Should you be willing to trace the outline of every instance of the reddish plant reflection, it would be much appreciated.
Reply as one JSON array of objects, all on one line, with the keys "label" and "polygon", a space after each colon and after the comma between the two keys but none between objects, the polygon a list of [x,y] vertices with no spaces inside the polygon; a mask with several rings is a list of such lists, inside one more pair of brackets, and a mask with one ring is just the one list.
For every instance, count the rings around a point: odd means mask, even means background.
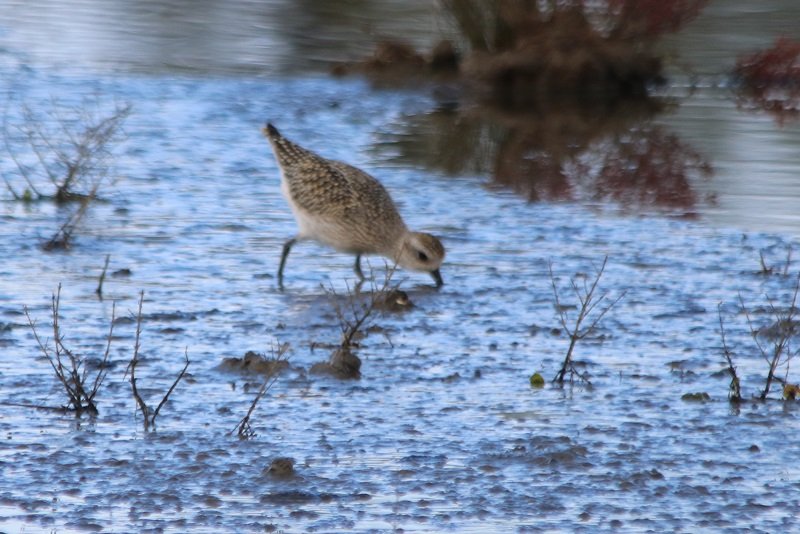
[{"label": "reddish plant reflection", "polygon": [[651,109],[628,109],[627,113],[616,112],[605,114],[570,108],[538,115],[505,113],[485,108],[474,108],[469,112],[440,112],[418,117],[410,126],[411,132],[390,140],[388,146],[400,151],[401,158],[452,174],[475,174],[491,177],[491,185],[508,188],[532,201],[608,202],[626,211],[665,211],[691,217],[700,202],[709,202],[696,191],[697,184],[711,176],[712,166],[702,155],[665,128],[649,122]]},{"label": "reddish plant reflection", "polygon": [[662,127],[646,124],[619,135],[612,134],[581,146],[573,144],[571,149],[553,151],[542,148],[530,131],[511,131],[495,157],[496,165],[493,178],[497,183],[510,187],[532,201],[544,200],[553,201],[611,201],[624,209],[637,211],[651,209],[678,210],[690,215],[700,199],[692,186],[696,181],[708,178],[712,172],[711,165],[701,154]]},{"label": "reddish plant reflection", "polygon": [[583,101],[612,102],[623,99],[647,97],[649,86],[663,82],[661,58],[651,46],[660,35],[676,30],[700,12],[709,0],[556,0],[549,2],[517,0],[442,0],[461,34],[471,45],[461,70],[466,79],[476,82],[489,100],[509,106],[538,106],[543,99],[571,98]]},{"label": "reddish plant reflection", "polygon": [[450,41],[442,41],[428,53],[421,53],[402,41],[381,41],[373,55],[363,60],[335,65],[332,70],[335,75],[364,74],[376,84],[418,84],[425,79],[456,79],[477,93],[483,100],[511,108],[536,108],[555,100],[608,105],[623,100],[648,98],[651,87],[664,83],[661,55],[653,45],[662,34],[675,31],[698,14],[709,0],[553,0],[546,2],[527,0],[441,0],[441,4],[468,49],[459,51]]},{"label": "reddish plant reflection", "polygon": [[[651,40],[665,33],[672,33],[678,30],[688,22],[696,17],[710,0],[607,0],[599,3],[613,27],[612,33],[631,39]],[[590,4],[596,5],[594,1]]]},{"label": "reddish plant reflection", "polygon": [[737,58],[734,75],[739,84],[737,95],[737,103],[740,108],[764,110],[774,115],[779,124],[789,119],[796,119],[800,114],[800,43],[787,38],[778,38],[773,47]]},{"label": "reddish plant reflection", "polygon": [[601,167],[591,181],[595,198],[612,199],[623,206],[653,206],[662,208],[691,210],[698,201],[697,194],[692,187],[692,181],[709,177],[712,172],[711,165],[695,150],[682,141],[675,135],[658,126],[649,125],[635,128],[611,144],[602,159]]}]

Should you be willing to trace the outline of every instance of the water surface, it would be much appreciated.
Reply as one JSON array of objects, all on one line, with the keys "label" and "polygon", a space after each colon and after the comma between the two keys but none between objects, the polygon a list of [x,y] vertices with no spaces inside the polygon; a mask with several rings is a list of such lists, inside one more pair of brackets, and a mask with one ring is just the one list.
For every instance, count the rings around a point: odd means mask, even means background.
[{"label": "water surface", "polygon": [[[601,134],[587,134],[570,159],[591,166],[633,132],[642,132],[689,162],[679,205],[653,202],[648,184],[605,197],[596,182],[568,183],[570,195],[560,194],[559,182],[500,182],[496,156],[538,145],[537,130],[452,110],[432,90],[376,90],[365,80],[270,68],[303,54],[288,46],[306,23],[287,2],[207,4],[192,10],[175,1],[157,15],[145,8],[110,18],[99,4],[82,1],[67,24],[52,2],[16,3],[4,35],[3,92],[39,111],[97,98],[104,105],[129,101],[135,110],[125,124],[127,139],[116,146],[114,183],[103,189],[68,251],[44,253],[39,246],[61,223],[66,211],[46,202],[23,204],[5,196],[0,211],[0,525],[3,532],[171,532],[598,531],[790,531],[800,510],[798,454],[786,441],[799,424],[796,404],[777,400],[730,405],[719,330],[719,303],[746,398],[759,394],[767,371],[737,304],[740,294],[758,327],[773,321],[765,295],[782,307],[790,302],[798,268],[788,251],[797,248],[797,125],[779,126],[768,116],[738,111],[720,84],[699,88],[671,112],[645,121],[628,119]],[[357,352],[363,361],[361,379],[345,381],[309,373],[341,338],[328,285],[343,293],[353,283],[352,258],[311,244],[299,244],[290,256],[283,293],[274,279],[282,244],[296,229],[279,189],[277,169],[259,129],[268,118],[288,136],[324,154],[369,169],[390,189],[410,226],[442,236],[448,251],[442,291],[434,291],[426,275],[399,271],[397,277],[416,306],[407,312],[379,314]],[[64,343],[91,359],[101,357],[114,301],[119,315],[111,352],[111,369],[98,397],[100,415],[93,420],[19,405],[58,407],[65,401],[21,311],[27,305],[43,336],[48,336],[50,297],[60,283]],[[573,302],[568,279],[590,280],[606,256],[610,257],[599,287],[611,297],[626,295],[575,353],[592,386],[530,388],[531,373],[555,376],[569,344],[554,311],[550,264],[564,303]],[[289,343],[290,365],[253,414],[254,439],[240,441],[233,433],[264,378],[220,370],[223,358],[268,351],[277,343]],[[145,292],[139,386],[155,405],[190,355],[189,374],[163,408],[155,431],[144,432],[125,373],[134,345],[133,313],[141,290]],[[419,149],[454,123],[478,151],[438,158]],[[285,479],[265,473],[274,457],[294,457],[296,476]],[[106,278],[102,301],[94,292],[107,253],[111,271],[130,269],[130,276]],[[714,6],[689,32],[733,12]],[[229,38],[220,30],[229,19],[246,20]],[[359,1],[342,19],[372,16]],[[209,39],[200,39],[184,25],[195,19]],[[681,400],[686,393],[708,393],[706,403]],[[763,8],[779,28],[781,5]],[[3,159],[2,171],[16,180],[13,162]],[[427,7],[396,8],[411,18]],[[384,264],[375,257],[369,261],[379,277]],[[9,121],[19,120],[18,107],[10,106]],[[759,256],[776,271],[765,275]],[[689,92],[677,81],[670,90]]]}]

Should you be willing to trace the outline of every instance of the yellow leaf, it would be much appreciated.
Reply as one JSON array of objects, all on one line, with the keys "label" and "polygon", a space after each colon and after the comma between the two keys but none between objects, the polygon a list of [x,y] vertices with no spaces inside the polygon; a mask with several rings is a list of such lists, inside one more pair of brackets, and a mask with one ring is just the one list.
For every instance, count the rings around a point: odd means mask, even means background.
[{"label": "yellow leaf", "polygon": [[545,381],[541,374],[537,372],[530,376],[530,383],[531,387],[540,388],[544,387]]},{"label": "yellow leaf", "polygon": [[788,383],[784,385],[783,391],[783,395],[784,399],[789,400],[793,400],[797,399],[800,394],[800,386],[793,384],[788,384]]}]

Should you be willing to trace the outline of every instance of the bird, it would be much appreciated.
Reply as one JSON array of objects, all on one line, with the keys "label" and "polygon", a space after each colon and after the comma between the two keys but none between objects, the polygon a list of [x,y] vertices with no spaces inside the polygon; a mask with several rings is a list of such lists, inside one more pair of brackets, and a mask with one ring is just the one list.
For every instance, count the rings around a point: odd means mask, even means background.
[{"label": "bird", "polygon": [[427,272],[433,277],[437,288],[443,285],[440,268],[445,256],[445,250],[439,238],[427,233],[410,231],[405,223],[389,193],[379,181],[364,171],[343,162],[327,159],[283,137],[276,127],[268,123],[261,129],[270,144],[279,168],[281,177],[281,189],[295,217],[298,227],[298,233],[284,243],[277,275],[279,287],[283,288],[283,274],[288,256],[294,244],[304,240],[312,240],[344,253],[355,254],[354,272],[362,282],[365,278],[361,268],[361,256],[367,254],[381,255],[403,268]]}]

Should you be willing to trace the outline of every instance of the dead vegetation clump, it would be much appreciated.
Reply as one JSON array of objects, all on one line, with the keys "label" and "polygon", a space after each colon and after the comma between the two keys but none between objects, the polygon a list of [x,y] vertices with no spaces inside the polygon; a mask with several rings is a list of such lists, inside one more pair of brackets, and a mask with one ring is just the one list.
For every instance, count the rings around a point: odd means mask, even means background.
[{"label": "dead vegetation clump", "polygon": [[[770,318],[768,323],[757,326],[752,311],[745,303],[743,297],[739,294],[739,308],[746,320],[750,335],[754,342],[759,355],[764,361],[766,365],[765,383],[757,398],[763,401],[768,399],[775,382],[782,384],[782,399],[793,400],[800,396],[800,385],[790,381],[790,370],[792,361],[800,352],[797,346],[797,338],[800,334],[800,310],[797,306],[797,299],[800,292],[800,275],[798,275],[788,304],[780,305],[765,294],[766,306],[761,307],[762,313]],[[733,360],[733,352],[728,346],[723,318],[720,310],[719,317],[723,353],[731,379],[729,398],[733,403],[743,400],[740,381]]]},{"label": "dead vegetation clump", "polygon": [[312,373],[327,374],[344,379],[353,379],[360,378],[361,360],[354,351],[359,345],[358,341],[366,335],[376,312],[382,309],[389,310],[408,309],[411,305],[406,293],[399,290],[398,284],[392,283],[391,279],[396,269],[387,267],[382,284],[377,284],[374,280],[374,270],[370,279],[371,289],[365,293],[361,289],[361,282],[352,289],[348,284],[346,295],[340,295],[332,286],[328,288],[323,287],[331,302],[341,331],[341,341],[332,353],[328,361],[314,364],[310,369]]},{"label": "dead vegetation clump", "polygon": [[335,64],[330,72],[336,76],[342,76],[356,74],[363,74],[369,76],[373,81],[391,84],[405,84],[418,82],[421,78],[432,77],[439,79],[446,79],[454,77],[458,72],[460,56],[450,40],[441,40],[428,54],[421,54],[412,46],[404,42],[396,40],[384,40],[377,43],[374,53],[369,57],[360,61]]},{"label": "dead vegetation clump", "polygon": [[[764,387],[759,398],[764,401],[770,392],[773,382],[777,381],[784,385],[784,389],[790,386],[790,390],[796,390],[797,386],[790,383],[788,379],[791,361],[798,354],[800,350],[793,346],[794,337],[800,332],[800,323],[796,317],[800,310],[796,307],[798,292],[800,288],[800,276],[798,276],[792,295],[790,303],[785,307],[781,307],[775,304],[772,299],[766,296],[767,304],[773,322],[765,328],[756,328],[743,299],[740,294],[740,303],[742,311],[745,315],[752,337],[761,356],[768,365],[768,369]],[[783,370],[783,377],[778,375],[779,369]]]},{"label": "dead vegetation clump", "polygon": [[565,100],[602,104],[623,99],[647,98],[649,86],[663,83],[661,59],[648,50],[632,45],[629,40],[603,34],[595,29],[581,8],[556,9],[546,15],[534,9],[499,7],[498,19],[510,29],[508,41],[493,49],[473,50],[461,67],[466,79],[474,81],[486,99],[508,107],[529,107],[540,108],[553,101]]},{"label": "dead vegetation clump", "polygon": [[240,358],[232,357],[224,358],[222,362],[219,366],[220,370],[229,372],[246,373],[271,376],[284,370],[289,367],[288,359],[283,358],[283,354],[288,350],[288,345],[280,345],[277,351],[273,348],[270,356],[253,351],[247,351],[244,356]]},{"label": "dead vegetation clump", "polygon": [[537,105],[552,99],[565,98],[602,103],[621,99],[646,97],[649,86],[663,82],[661,58],[653,51],[653,45],[662,34],[674,32],[698,15],[708,0],[602,0],[593,3],[580,0],[557,0],[545,3],[534,0],[443,0],[442,5],[470,46],[471,53],[463,64],[463,71],[467,77],[484,83],[493,99],[513,105]]},{"label": "dead vegetation clump", "polygon": [[64,335],[59,324],[61,283],[56,292],[52,295],[51,310],[53,337],[51,346],[48,340],[42,340],[36,327],[36,321],[31,317],[28,307],[23,307],[29,325],[40,350],[51,366],[58,381],[62,386],[67,399],[67,404],[62,408],[66,411],[74,412],[77,417],[85,413],[93,416],[98,414],[97,404],[95,397],[108,372],[108,363],[113,334],[115,308],[112,304],[112,315],[105,350],[95,371],[94,376],[90,376],[87,359],[76,351],[67,347],[64,342]]},{"label": "dead vegetation clump", "polygon": [[[554,302],[561,326],[568,336],[570,341],[561,368],[553,379],[554,383],[563,384],[568,374],[571,383],[576,376],[585,383],[590,383],[588,375],[579,371],[573,357],[577,343],[593,333],[602,319],[625,295],[624,291],[612,300],[608,298],[608,292],[598,295],[596,292],[606,266],[608,257],[606,256],[591,282],[588,276],[583,277],[583,284],[578,284],[576,277],[570,278],[570,288],[578,302],[573,306],[569,306],[562,303],[557,285],[557,281],[552,269],[552,263],[548,266],[554,297]],[[570,320],[567,311],[571,309],[577,309],[578,313],[574,320]],[[599,306],[605,302],[604,306]]]},{"label": "dead vegetation clump", "polygon": [[11,178],[4,173],[3,178],[8,191],[15,200],[26,202],[39,201],[51,201],[61,206],[77,204],[56,232],[42,247],[47,250],[68,248],[76,228],[85,216],[90,204],[98,198],[101,186],[110,180],[114,155],[113,148],[123,138],[122,125],[131,112],[131,105],[117,105],[110,111],[101,111],[99,104],[86,101],[81,106],[65,111],[53,100],[53,108],[49,113],[39,114],[23,104],[18,124],[12,124],[7,108],[2,133],[7,156],[14,163],[17,177]]}]

